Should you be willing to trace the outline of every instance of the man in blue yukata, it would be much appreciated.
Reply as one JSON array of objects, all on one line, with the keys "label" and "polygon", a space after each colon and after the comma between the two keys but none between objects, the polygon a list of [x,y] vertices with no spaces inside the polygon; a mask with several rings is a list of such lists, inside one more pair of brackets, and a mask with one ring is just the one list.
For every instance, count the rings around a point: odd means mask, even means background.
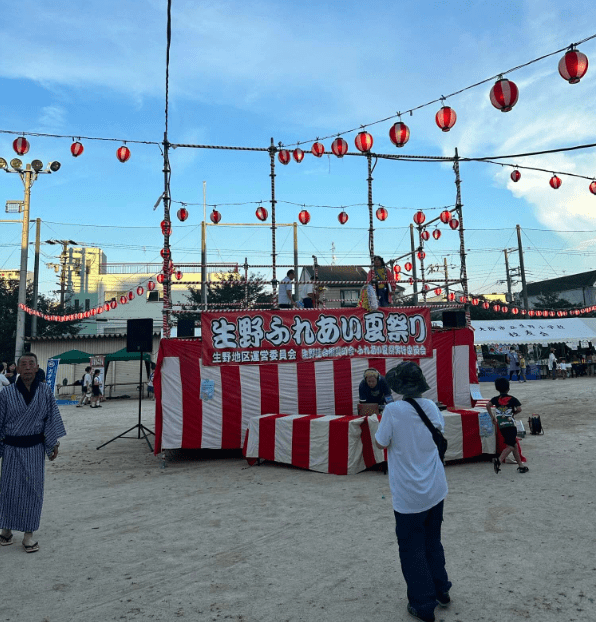
[{"label": "man in blue yukata", "polygon": [[16,382],[5,388],[0,394],[0,456],[2,463],[0,478],[0,546],[13,544],[13,530],[24,532],[23,547],[27,553],[39,551],[39,543],[33,539],[33,533],[38,530],[43,503],[45,466],[45,456],[54,461],[58,454],[59,438],[67,435],[52,391],[48,385],[36,378],[39,367],[36,355],[28,352],[19,358],[17,370],[20,375]]}]

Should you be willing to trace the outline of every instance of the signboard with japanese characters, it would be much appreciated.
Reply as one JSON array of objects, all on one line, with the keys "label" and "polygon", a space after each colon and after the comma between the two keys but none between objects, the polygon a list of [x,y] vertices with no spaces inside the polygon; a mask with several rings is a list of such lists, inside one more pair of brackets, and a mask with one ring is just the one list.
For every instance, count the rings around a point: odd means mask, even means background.
[{"label": "signboard with japanese characters", "polygon": [[383,309],[368,311],[359,308],[347,310],[339,309],[312,311],[295,310],[234,312],[226,313],[206,312],[202,314],[202,365],[283,363],[302,361],[331,360],[342,358],[375,357],[425,358],[432,356],[432,347],[429,309],[417,307]]},{"label": "signboard with japanese characters", "polygon": [[513,344],[540,343],[544,346],[554,343],[562,343],[571,342],[576,343],[581,340],[596,341],[596,334],[593,328],[585,323],[582,319],[576,318],[554,319],[533,318],[525,320],[473,320],[472,325],[475,332],[474,338],[475,344],[499,344],[502,348]]}]

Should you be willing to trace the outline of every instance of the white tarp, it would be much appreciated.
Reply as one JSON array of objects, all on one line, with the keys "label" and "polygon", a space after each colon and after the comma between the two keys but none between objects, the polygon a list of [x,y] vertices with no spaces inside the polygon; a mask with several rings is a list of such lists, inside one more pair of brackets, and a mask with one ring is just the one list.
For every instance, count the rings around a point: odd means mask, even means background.
[{"label": "white tarp", "polygon": [[474,330],[474,344],[521,344],[538,343],[542,344],[555,343],[565,343],[577,347],[577,341],[590,341],[596,345],[596,321],[577,318],[534,318],[525,320],[521,319],[509,320],[476,320],[471,322]]}]

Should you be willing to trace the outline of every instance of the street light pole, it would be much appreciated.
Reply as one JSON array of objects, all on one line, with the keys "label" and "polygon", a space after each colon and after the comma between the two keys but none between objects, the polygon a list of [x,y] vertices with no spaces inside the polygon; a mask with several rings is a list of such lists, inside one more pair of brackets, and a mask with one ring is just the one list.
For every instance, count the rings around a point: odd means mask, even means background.
[{"label": "street light pole", "polygon": [[[28,248],[29,241],[30,195],[31,187],[40,173],[46,173],[57,172],[61,166],[59,162],[49,162],[47,169],[43,170],[43,163],[39,160],[34,160],[23,169],[23,162],[15,157],[10,163],[10,169],[4,158],[0,158],[0,168],[9,173],[18,173],[24,185],[23,222],[21,245],[21,256],[19,286],[15,348],[15,362],[22,355],[24,347],[25,327],[26,314],[23,308],[26,304],[27,300],[26,296],[27,278]],[[28,147],[23,153],[28,151]]]},{"label": "street light pole", "polygon": [[27,272],[29,236],[30,192],[31,186],[34,180],[37,176],[31,168],[31,164],[27,164],[25,170],[19,173],[24,185],[24,204],[23,221],[21,245],[21,254],[19,288],[18,300],[19,306],[17,312],[17,323],[15,349],[15,360],[16,362],[23,352],[24,344],[26,314],[22,307],[26,305]]}]

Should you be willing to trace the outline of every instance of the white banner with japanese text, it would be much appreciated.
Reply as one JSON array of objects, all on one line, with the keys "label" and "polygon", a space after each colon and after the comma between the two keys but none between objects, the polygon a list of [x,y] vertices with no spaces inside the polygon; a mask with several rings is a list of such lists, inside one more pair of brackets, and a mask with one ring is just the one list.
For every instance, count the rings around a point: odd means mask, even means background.
[{"label": "white banner with japanese text", "polygon": [[411,307],[407,308],[383,308],[373,311],[358,308],[350,309],[286,310],[234,312],[206,312],[202,314],[202,365],[280,363],[302,361],[330,360],[342,358],[377,357],[423,358],[432,356],[432,340],[430,326],[430,312],[428,308]]}]

